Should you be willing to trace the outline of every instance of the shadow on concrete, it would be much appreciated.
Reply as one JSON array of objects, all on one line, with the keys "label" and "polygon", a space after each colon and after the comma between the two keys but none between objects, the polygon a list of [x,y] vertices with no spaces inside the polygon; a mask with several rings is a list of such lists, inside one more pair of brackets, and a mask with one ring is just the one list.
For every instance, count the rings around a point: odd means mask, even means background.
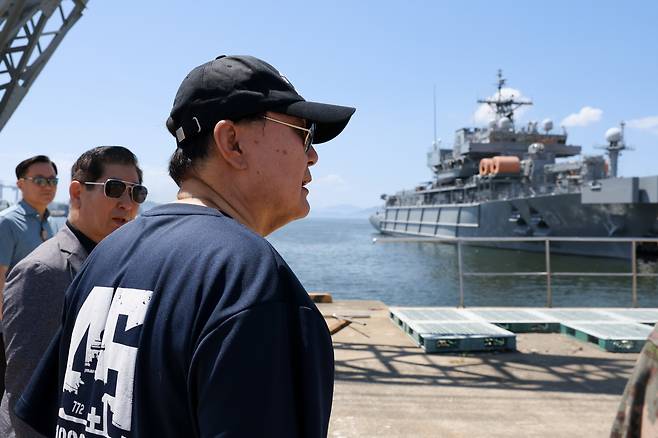
[{"label": "shadow on concrete", "polygon": [[439,385],[499,389],[621,395],[634,365],[634,360],[626,358],[608,358],[511,352],[499,353],[483,353],[463,355],[426,355],[415,347],[334,342],[336,358],[353,357],[349,359],[335,359],[335,377],[337,381],[401,385]]}]

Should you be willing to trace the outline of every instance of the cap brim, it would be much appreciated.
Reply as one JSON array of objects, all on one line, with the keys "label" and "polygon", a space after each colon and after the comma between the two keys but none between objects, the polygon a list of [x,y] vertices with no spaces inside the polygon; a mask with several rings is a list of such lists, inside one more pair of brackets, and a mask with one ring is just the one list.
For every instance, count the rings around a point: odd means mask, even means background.
[{"label": "cap brim", "polygon": [[356,108],[328,104],[305,101],[299,101],[272,110],[274,111],[305,119],[316,123],[316,131],[313,143],[318,144],[326,142],[331,140],[340,134],[345,127],[356,110]]}]

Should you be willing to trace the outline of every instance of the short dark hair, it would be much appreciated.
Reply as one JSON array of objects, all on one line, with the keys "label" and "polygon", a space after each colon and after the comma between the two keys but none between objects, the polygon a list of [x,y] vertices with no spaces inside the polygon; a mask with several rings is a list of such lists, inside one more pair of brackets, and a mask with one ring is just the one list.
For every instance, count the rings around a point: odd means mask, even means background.
[{"label": "short dark hair", "polygon": [[105,165],[110,164],[130,165],[134,166],[138,175],[139,183],[142,183],[143,173],[138,164],[137,158],[131,151],[124,147],[120,146],[98,146],[85,152],[76,160],[71,169],[71,180],[82,182],[96,182],[103,174],[105,169]]},{"label": "short dark hair", "polygon": [[[213,137],[213,132],[189,139],[184,148],[178,147],[169,160],[168,170],[170,176],[179,187],[190,170],[197,164],[207,158],[211,149]],[[235,123],[248,122],[262,120],[265,113],[260,113],[243,117],[232,121]]]},{"label": "short dark hair", "polygon": [[209,154],[211,141],[213,134],[209,133],[189,140],[185,148],[178,147],[174,152],[170,158],[168,168],[169,175],[179,187],[189,171],[196,164],[206,158]]},{"label": "short dark hair", "polygon": [[54,162],[51,161],[48,156],[42,155],[36,155],[21,162],[17,165],[15,171],[17,179],[21,179],[26,175],[29,168],[32,164],[39,163],[47,163],[51,164],[53,168],[56,176],[58,172],[57,167]]}]

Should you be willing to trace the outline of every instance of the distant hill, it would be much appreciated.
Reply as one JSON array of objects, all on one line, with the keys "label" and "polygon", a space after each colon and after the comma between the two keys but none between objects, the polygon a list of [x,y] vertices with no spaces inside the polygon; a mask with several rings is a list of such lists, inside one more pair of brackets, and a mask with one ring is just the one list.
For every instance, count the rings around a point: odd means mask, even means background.
[{"label": "distant hill", "polygon": [[333,206],[318,208],[311,207],[311,211],[308,217],[329,218],[368,218],[369,216],[377,211],[378,207],[364,208],[347,204],[342,204]]}]

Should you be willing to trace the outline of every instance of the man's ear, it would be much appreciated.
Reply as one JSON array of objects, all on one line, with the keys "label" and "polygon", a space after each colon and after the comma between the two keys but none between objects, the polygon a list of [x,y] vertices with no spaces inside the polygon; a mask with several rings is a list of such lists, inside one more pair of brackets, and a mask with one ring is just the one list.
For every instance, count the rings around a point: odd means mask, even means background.
[{"label": "man's ear", "polygon": [[232,167],[242,170],[247,169],[247,162],[239,143],[239,132],[238,128],[234,122],[227,120],[220,120],[215,126],[213,132],[213,137],[217,153]]},{"label": "man's ear", "polygon": [[81,204],[81,193],[83,189],[82,184],[78,181],[73,180],[70,184],[69,188],[69,192],[71,207],[79,209]]},{"label": "man's ear", "polygon": [[24,179],[20,178],[22,179],[18,179],[16,183],[16,186],[22,191],[24,187]]}]

